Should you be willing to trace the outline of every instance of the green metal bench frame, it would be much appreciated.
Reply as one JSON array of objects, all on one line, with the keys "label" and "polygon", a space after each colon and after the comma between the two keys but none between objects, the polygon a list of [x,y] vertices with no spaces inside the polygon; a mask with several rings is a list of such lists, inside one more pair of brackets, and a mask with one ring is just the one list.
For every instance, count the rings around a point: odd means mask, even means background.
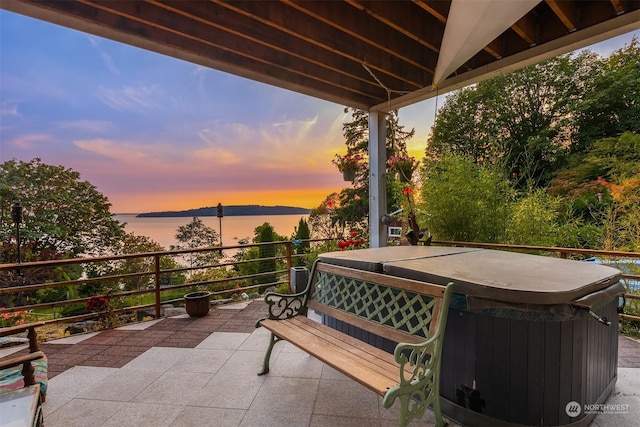
[{"label": "green metal bench frame", "polygon": [[[433,406],[437,426],[445,425],[441,414],[439,398],[440,369],[443,339],[453,285],[442,286],[329,264],[317,261],[314,265],[306,289],[302,292],[294,294],[269,293],[264,297],[269,309],[268,317],[256,321],[256,327],[265,327],[271,334],[260,375],[268,373],[271,353],[276,342],[286,340],[382,396],[385,409],[391,407],[397,398],[401,402],[399,426],[405,426],[412,420],[421,418],[429,405]],[[309,309],[329,316],[398,343],[392,355],[324,325],[305,319]]]}]

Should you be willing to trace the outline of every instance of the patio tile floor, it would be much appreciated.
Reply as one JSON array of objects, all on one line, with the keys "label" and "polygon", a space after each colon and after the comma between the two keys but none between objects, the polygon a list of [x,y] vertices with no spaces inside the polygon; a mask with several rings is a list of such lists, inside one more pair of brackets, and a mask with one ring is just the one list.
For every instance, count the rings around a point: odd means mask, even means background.
[{"label": "patio tile floor", "polygon": [[[268,339],[268,331],[254,328],[254,321],[266,314],[266,306],[260,299],[249,303],[213,308],[208,316],[201,318],[182,316],[135,324],[112,330],[70,337],[40,344],[49,359],[50,385],[44,409],[46,427],[89,426],[242,426],[308,426],[312,427],[337,426],[397,426],[397,410],[384,410],[378,396],[293,346],[283,342],[274,348],[270,375],[257,377]],[[636,425],[640,415],[640,342],[621,336],[619,340],[619,377],[616,389],[607,403],[629,405],[626,414],[601,414],[594,421],[591,427],[625,426]],[[411,426],[433,426],[433,413],[428,412],[422,421]],[[3,349],[0,358],[8,355]]]}]

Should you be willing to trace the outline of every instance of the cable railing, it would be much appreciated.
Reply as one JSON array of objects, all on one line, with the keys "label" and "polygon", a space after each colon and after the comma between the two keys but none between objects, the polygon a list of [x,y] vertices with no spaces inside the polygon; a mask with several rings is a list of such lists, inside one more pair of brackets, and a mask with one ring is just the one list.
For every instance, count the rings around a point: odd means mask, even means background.
[{"label": "cable railing", "polygon": [[[43,321],[47,324],[54,323],[72,323],[101,317],[105,312],[90,309],[92,298],[104,297],[102,290],[110,287],[109,301],[121,301],[121,306],[110,309],[110,313],[124,314],[141,311],[152,312],[155,317],[161,317],[162,305],[181,305],[184,301],[184,294],[197,290],[205,290],[209,292],[213,301],[227,302],[233,294],[258,294],[266,289],[291,284],[291,270],[295,261],[305,255],[294,253],[294,246],[303,242],[313,245],[328,241],[324,238],[314,240],[265,242],[241,245],[209,247],[58,260],[4,264],[0,264],[0,277],[4,276],[9,286],[0,288],[0,299],[8,297],[23,299],[20,303],[0,308],[0,326],[27,316],[30,321]],[[82,274],[76,279],[31,283],[29,278],[44,270],[61,269],[81,268]],[[249,259],[223,258],[224,253],[268,246],[272,255]],[[169,268],[163,265],[164,259],[185,260],[198,255],[213,255],[208,263],[183,265],[176,261]],[[44,301],[36,296],[38,292],[67,289],[64,297],[51,301]],[[130,271],[115,274],[109,273],[109,266],[131,261]],[[95,295],[89,295],[86,290],[78,297],[80,287],[100,289]],[[129,289],[123,285],[127,281],[137,281],[136,289]],[[243,275],[240,266],[249,266],[252,264],[256,267],[245,269],[250,272]],[[209,276],[201,273],[219,271]],[[264,265],[273,267],[264,272]],[[196,281],[193,277],[204,277]],[[98,274],[103,269],[106,273]]]}]

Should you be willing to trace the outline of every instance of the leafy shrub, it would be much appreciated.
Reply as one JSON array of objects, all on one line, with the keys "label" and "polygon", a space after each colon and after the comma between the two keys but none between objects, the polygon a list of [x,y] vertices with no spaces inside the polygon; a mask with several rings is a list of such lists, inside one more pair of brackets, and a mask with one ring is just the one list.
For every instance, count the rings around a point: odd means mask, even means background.
[{"label": "leafy shrub", "polygon": [[432,162],[428,165],[423,182],[421,210],[426,211],[426,222],[434,238],[448,240],[491,242],[500,242],[504,238],[508,217],[508,207],[512,192],[508,179],[499,171],[477,165],[470,157],[449,155],[436,162]]},{"label": "leafy shrub", "polygon": [[508,233],[508,242],[512,244],[520,244],[546,246],[554,246],[557,244],[558,228],[557,221],[557,213],[559,205],[559,199],[550,196],[541,190],[535,190],[512,204]]}]

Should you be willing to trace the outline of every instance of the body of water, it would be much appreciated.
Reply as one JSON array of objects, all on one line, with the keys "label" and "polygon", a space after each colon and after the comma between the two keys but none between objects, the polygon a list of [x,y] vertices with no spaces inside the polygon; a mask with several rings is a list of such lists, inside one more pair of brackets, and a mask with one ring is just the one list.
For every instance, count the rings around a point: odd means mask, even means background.
[{"label": "body of water", "polygon": [[[273,226],[277,234],[288,237],[292,235],[301,218],[308,219],[308,215],[268,215],[264,216],[224,216],[221,221],[222,231],[222,239],[223,247],[238,244],[238,240],[247,238],[251,240],[254,236],[255,228],[267,222]],[[125,230],[138,235],[147,236],[168,250],[170,246],[179,244],[175,238],[178,227],[185,225],[192,221],[192,217],[153,217],[139,218],[134,214],[117,214],[113,216],[118,220],[126,223]],[[220,218],[207,216],[199,217],[205,225],[220,233]]]}]

